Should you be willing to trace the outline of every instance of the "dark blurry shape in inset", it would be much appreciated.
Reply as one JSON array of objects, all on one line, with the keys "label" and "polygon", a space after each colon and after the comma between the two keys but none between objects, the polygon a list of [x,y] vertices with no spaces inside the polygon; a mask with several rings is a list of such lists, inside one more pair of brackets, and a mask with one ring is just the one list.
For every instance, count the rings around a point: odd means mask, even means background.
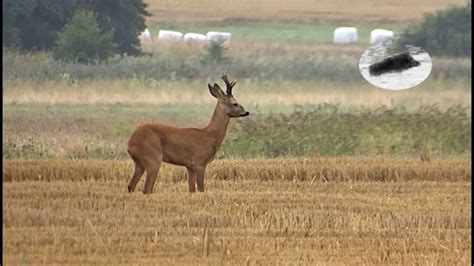
[{"label": "dark blurry shape in inset", "polygon": [[420,62],[416,61],[410,54],[407,50],[405,52],[390,56],[378,62],[372,64],[369,68],[369,73],[374,76],[392,72],[399,72],[415,67],[420,66]]},{"label": "dark blurry shape in inset", "polygon": [[362,55],[359,62],[359,69],[363,77],[371,84],[377,87],[388,90],[402,90],[412,88],[418,85],[426,79],[431,72],[432,66],[431,56],[422,48],[409,45],[405,46],[406,51],[395,54],[389,54],[393,40],[387,40],[382,42],[378,42],[368,48]]}]

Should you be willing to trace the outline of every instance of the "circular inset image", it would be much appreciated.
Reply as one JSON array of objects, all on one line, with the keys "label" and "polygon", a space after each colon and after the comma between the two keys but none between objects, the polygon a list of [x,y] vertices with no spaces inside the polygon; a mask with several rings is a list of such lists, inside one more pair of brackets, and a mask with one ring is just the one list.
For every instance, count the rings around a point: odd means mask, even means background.
[{"label": "circular inset image", "polygon": [[418,85],[428,77],[432,68],[432,62],[430,56],[423,48],[409,45],[405,46],[406,50],[398,53],[389,54],[387,51],[392,41],[385,41],[376,43],[367,49],[362,55],[359,62],[359,69],[362,75],[368,82],[377,87],[388,90],[402,90],[412,88]]}]

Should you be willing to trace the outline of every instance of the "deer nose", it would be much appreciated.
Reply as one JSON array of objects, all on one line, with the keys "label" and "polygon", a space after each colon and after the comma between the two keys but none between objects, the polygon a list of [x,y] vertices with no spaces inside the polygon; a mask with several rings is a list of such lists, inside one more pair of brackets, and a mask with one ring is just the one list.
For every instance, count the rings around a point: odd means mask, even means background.
[{"label": "deer nose", "polygon": [[241,116],[248,116],[250,114],[247,110],[247,112],[244,112],[246,113]]}]

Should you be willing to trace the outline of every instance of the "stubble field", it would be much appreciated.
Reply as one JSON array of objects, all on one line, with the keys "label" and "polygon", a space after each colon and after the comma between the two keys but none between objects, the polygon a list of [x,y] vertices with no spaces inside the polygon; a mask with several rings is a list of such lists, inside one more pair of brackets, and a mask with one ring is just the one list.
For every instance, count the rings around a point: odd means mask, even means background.
[{"label": "stubble field", "polygon": [[[129,194],[126,190],[126,180],[133,167],[130,163],[81,161],[7,161],[4,170],[4,221],[4,264],[157,264],[162,265],[189,264],[259,265],[295,263],[302,264],[410,264],[466,265],[470,260],[471,221],[470,216],[470,187],[471,175],[470,162],[466,160],[424,162],[417,160],[396,160],[385,158],[315,158],[292,160],[243,160],[218,161],[210,165],[206,178],[206,193],[187,194],[187,182],[182,168],[163,166],[153,195],[146,196],[140,192]],[[143,180],[139,183],[138,190],[143,186]]]}]

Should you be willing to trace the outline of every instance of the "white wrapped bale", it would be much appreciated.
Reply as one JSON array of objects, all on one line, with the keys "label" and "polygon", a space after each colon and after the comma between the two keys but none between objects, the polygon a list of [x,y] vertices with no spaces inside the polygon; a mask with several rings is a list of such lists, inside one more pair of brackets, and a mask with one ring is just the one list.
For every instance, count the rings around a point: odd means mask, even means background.
[{"label": "white wrapped bale", "polygon": [[358,36],[357,28],[353,27],[339,27],[334,30],[333,41],[334,43],[339,44],[346,44],[353,43],[357,42]]},{"label": "white wrapped bale", "polygon": [[151,39],[151,35],[147,27],[140,35],[139,37],[143,39]]},{"label": "white wrapped bale", "polygon": [[207,36],[202,34],[192,33],[186,33],[183,38],[185,42],[192,43],[200,43],[207,42]]},{"label": "white wrapped bale", "polygon": [[208,41],[221,42],[229,42],[231,38],[231,33],[225,32],[215,32],[211,31],[206,34],[207,38]]},{"label": "white wrapped bale", "polygon": [[370,34],[370,44],[375,44],[375,43],[393,39],[394,37],[394,32],[392,31],[381,29],[374,29],[376,30],[372,30]]},{"label": "white wrapped bale", "polygon": [[164,30],[160,30],[158,35],[158,39],[161,41],[181,41],[183,37],[183,35],[181,32]]}]

